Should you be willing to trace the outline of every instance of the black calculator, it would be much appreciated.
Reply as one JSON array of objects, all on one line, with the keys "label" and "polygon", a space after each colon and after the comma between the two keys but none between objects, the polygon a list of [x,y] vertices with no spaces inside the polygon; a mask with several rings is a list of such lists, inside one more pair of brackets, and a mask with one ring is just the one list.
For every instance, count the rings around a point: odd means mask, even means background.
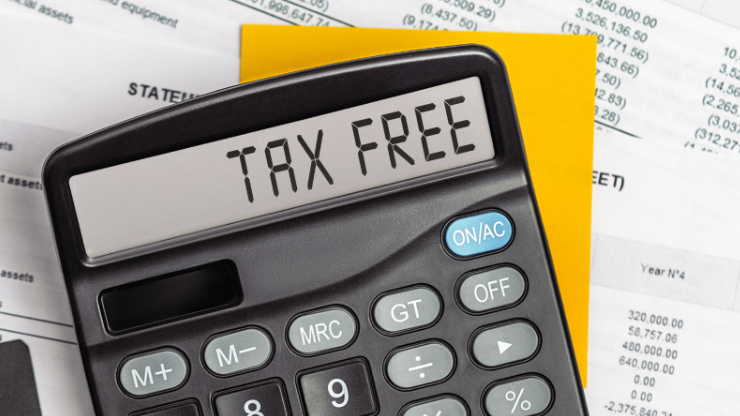
[{"label": "black calculator", "polygon": [[43,178],[58,253],[66,283],[87,381],[98,415],[215,416],[474,416],[587,415],[587,410],[545,235],[535,199],[505,66],[496,52],[476,44],[386,55],[307,70],[224,89],[117,124],[57,148],[45,163]]}]

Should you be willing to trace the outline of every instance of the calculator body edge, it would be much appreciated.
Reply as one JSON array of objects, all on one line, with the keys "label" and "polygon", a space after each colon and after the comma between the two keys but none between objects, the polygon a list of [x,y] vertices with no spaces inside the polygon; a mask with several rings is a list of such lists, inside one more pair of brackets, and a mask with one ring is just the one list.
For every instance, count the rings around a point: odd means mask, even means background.
[{"label": "calculator body edge", "polygon": [[[528,374],[542,375],[552,384],[554,400],[548,415],[586,415],[586,407],[552,263],[529,174],[508,78],[500,56],[478,44],[395,54],[322,67],[235,86],[137,117],[59,147],[44,165],[43,178],[57,250],[71,302],[73,317],[93,402],[98,415],[129,414],[183,400],[196,399],[203,415],[214,415],[214,401],[219,393],[269,380],[280,380],[292,415],[306,414],[297,377],[304,371],[360,358],[368,364],[380,414],[395,415],[411,403],[447,394],[462,399],[471,415],[485,415],[482,397],[494,383]],[[95,259],[86,257],[68,184],[72,176],[335,111],[473,76],[480,78],[496,155],[491,161],[271,215]],[[234,306],[116,334],[107,329],[101,317],[99,298],[106,289],[220,262],[229,262],[237,271],[241,286],[240,302]],[[130,356],[168,346],[183,353],[190,365],[186,383],[172,391],[137,399],[123,393],[115,378],[123,360]],[[510,245],[501,251],[460,261],[444,251],[443,228],[455,217],[498,209],[512,218],[516,233]],[[217,377],[204,368],[202,350],[208,337],[245,327],[257,327],[268,333],[275,348],[268,364],[258,369],[228,377]],[[297,315],[336,304],[352,312],[359,329],[355,339],[343,348],[312,356],[299,355],[287,345],[286,327]],[[541,344],[536,355],[527,361],[495,369],[482,369],[471,357],[471,336],[479,328],[519,319],[531,321],[541,333]],[[371,306],[381,294],[416,285],[432,287],[442,299],[440,319],[427,328],[394,336],[380,332],[373,321]],[[455,369],[448,379],[419,389],[401,390],[389,384],[384,364],[392,350],[436,339],[449,345],[455,354]],[[521,270],[527,281],[527,294],[516,306],[475,315],[462,309],[455,293],[464,274],[508,264]]]}]

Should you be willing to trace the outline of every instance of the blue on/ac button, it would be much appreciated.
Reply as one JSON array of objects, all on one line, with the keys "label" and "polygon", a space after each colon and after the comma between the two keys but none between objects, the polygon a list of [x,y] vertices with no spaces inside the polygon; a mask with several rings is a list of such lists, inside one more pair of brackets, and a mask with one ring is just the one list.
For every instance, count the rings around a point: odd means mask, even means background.
[{"label": "blue on/ac button", "polygon": [[449,223],[444,232],[444,241],[449,252],[458,257],[469,257],[499,250],[505,247],[511,240],[513,236],[513,225],[507,216],[500,212],[494,211],[488,211],[483,213],[476,214],[456,219]]}]

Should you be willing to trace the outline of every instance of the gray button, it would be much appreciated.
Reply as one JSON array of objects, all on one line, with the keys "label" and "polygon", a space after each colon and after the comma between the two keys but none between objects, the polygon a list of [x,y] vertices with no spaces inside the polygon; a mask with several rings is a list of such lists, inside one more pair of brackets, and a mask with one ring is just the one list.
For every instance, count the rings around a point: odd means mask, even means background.
[{"label": "gray button", "polygon": [[119,381],[124,390],[133,396],[144,396],[178,387],[185,382],[188,372],[188,366],[187,362],[182,354],[172,349],[161,349],[151,353],[126,360],[122,366],[119,375]]},{"label": "gray button", "polygon": [[441,303],[439,298],[433,290],[424,287],[420,287],[383,296],[374,306],[373,315],[376,323],[379,327],[388,332],[397,332],[428,325],[437,319],[441,311]]},{"label": "gray button", "polygon": [[530,376],[516,381],[497,385],[490,390],[485,397],[485,406],[486,410],[490,416],[529,416],[538,415],[544,412],[549,407],[552,400],[552,393],[550,387],[544,380],[539,377]]},{"label": "gray button", "polygon": [[467,410],[463,404],[459,400],[452,398],[444,398],[411,407],[404,412],[402,416],[468,416]]},{"label": "gray button", "polygon": [[246,329],[241,331],[217,337],[208,342],[204,350],[204,361],[209,370],[220,375],[225,375],[260,367],[268,361],[272,352],[272,346],[268,337],[263,331],[256,329]]},{"label": "gray button", "polygon": [[481,312],[503,307],[515,303],[521,299],[524,294],[525,288],[525,282],[523,277],[520,272],[510,267],[503,267],[478,273],[467,276],[460,287],[460,300],[465,308],[473,312]]},{"label": "gray button", "polygon": [[291,346],[299,352],[305,354],[315,354],[328,350],[343,347],[352,341],[356,333],[357,329],[354,318],[347,310],[337,307],[333,307],[322,311],[301,316],[292,322],[288,331],[288,336]]},{"label": "gray button", "polygon": [[535,354],[539,345],[539,337],[537,332],[530,324],[523,322],[517,322],[495,327],[478,333],[473,342],[473,356],[477,362],[486,367],[495,367],[526,359]]},{"label": "gray button", "polygon": [[433,342],[417,347],[403,350],[393,353],[387,365],[387,376],[396,387],[404,389],[413,388],[443,380],[451,374],[454,366],[454,356],[448,347],[438,342]]}]

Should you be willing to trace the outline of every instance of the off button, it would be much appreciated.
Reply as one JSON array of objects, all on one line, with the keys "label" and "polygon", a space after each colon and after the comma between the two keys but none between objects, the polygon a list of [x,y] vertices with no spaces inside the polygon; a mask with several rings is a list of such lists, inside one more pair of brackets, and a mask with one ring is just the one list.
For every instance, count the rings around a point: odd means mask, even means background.
[{"label": "off button", "polygon": [[443,235],[444,242],[449,253],[454,257],[463,259],[501,250],[507,246],[513,237],[513,226],[508,216],[499,211],[488,211],[461,217],[453,220],[446,226]]},{"label": "off button", "polygon": [[474,314],[483,313],[512,306],[522,299],[526,291],[526,282],[524,276],[518,270],[508,266],[499,266],[494,268],[475,272],[465,275],[462,279],[458,291],[458,298],[461,304],[466,311]]}]

